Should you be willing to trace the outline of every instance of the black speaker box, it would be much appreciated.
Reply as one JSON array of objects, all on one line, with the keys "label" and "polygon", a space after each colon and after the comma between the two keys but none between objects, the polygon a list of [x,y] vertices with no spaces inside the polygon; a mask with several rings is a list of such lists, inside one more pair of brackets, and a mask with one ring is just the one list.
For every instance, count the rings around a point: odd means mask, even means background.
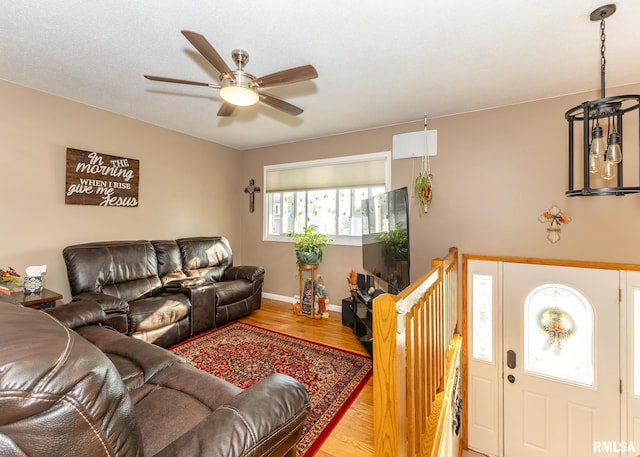
[{"label": "black speaker box", "polygon": [[366,280],[367,286],[367,290],[372,287],[374,287],[374,276],[371,275],[367,275]]},{"label": "black speaker box", "polygon": [[359,273],[357,275],[357,285],[359,290],[366,290],[368,287],[368,280],[366,275]]},{"label": "black speaker box", "polygon": [[342,300],[342,325],[344,326],[353,327],[353,311],[352,306],[353,298],[346,298]]}]

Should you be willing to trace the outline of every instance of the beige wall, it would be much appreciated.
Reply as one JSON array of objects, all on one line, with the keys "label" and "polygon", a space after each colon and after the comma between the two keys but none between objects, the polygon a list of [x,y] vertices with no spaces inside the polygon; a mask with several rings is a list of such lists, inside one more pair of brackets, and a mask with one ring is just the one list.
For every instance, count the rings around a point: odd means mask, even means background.
[{"label": "beige wall", "polygon": [[[428,214],[421,213],[416,203],[411,205],[410,230],[412,273],[413,278],[427,270],[431,258],[445,255],[449,246],[457,246],[461,253],[501,255],[633,263],[640,263],[640,195],[597,197],[564,197],[567,186],[567,123],[563,117],[566,110],[586,100],[597,98],[596,92],[429,120],[429,129],[438,129],[438,156],[430,160],[434,177],[434,199]],[[261,186],[263,165],[391,150],[393,134],[421,130],[422,122],[407,124],[248,151],[244,154],[243,181],[253,178]],[[243,211],[243,246],[246,261],[266,266],[265,292],[290,296],[298,293],[297,276],[293,247],[290,243],[262,242],[262,198],[261,194],[253,214]],[[323,276],[333,304],[349,293],[345,278],[350,268],[363,269],[360,248],[328,246],[319,270]],[[556,203],[573,222],[562,227],[561,240],[553,245],[546,238],[546,226],[537,217]],[[393,160],[392,169],[392,187],[410,186],[420,167],[420,159]],[[640,85],[608,90],[608,95],[639,92]]]},{"label": "beige wall", "polygon": [[[61,253],[63,247],[70,244],[102,240],[147,239],[170,239],[187,236],[224,234],[230,239],[236,260],[241,258],[240,215],[236,209],[244,200],[240,152],[198,139],[5,82],[0,82],[0,193],[1,197],[0,248],[0,268],[11,266],[22,272],[27,265],[48,264],[45,286],[63,293],[66,299],[70,298],[65,268]],[[68,147],[140,160],[139,206],[135,208],[112,208],[64,204],[66,151]]]},{"label": "beige wall", "polygon": [[[248,212],[248,197],[242,192],[251,177],[262,187],[263,165],[391,150],[392,135],[422,129],[420,122],[241,152],[19,86],[0,81],[0,140],[2,213],[0,225],[0,269],[11,265],[21,271],[28,265],[45,263],[50,267],[45,284],[70,298],[61,249],[68,244],[109,239],[154,239],[220,233],[231,239],[236,263],[262,264],[267,270],[264,292],[288,296],[298,294],[297,272],[292,244],[262,241],[263,192],[257,195],[255,213]],[[525,256],[633,263],[640,263],[640,246],[635,235],[640,227],[640,194],[621,197],[566,197],[566,127],[565,110],[599,94],[592,93],[430,120],[428,127],[438,129],[438,156],[431,160],[435,178],[434,201],[428,214],[422,214],[416,204],[411,209],[411,252],[413,277],[427,270],[431,257],[444,255],[449,246],[456,245],[462,253]],[[140,206],[136,208],[110,208],[64,205],[65,155],[67,146],[140,160]],[[362,269],[360,247],[328,246],[320,269],[334,304],[347,294],[346,275],[351,268]],[[554,246],[546,240],[546,226],[536,219],[555,202],[574,221],[562,228],[562,240]],[[392,188],[410,185],[420,166],[420,159],[393,160]],[[640,85],[608,91],[613,93],[638,93]]]}]

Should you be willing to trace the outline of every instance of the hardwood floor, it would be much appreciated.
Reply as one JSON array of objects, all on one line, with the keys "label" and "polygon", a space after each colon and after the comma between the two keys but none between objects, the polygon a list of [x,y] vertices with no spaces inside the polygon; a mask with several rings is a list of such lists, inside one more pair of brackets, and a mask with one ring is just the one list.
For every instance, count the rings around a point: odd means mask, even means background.
[{"label": "hardwood floor", "polygon": [[[330,319],[315,320],[305,317],[294,315],[291,310],[291,304],[274,300],[263,298],[261,309],[242,319],[242,321],[290,335],[318,342],[327,345],[362,354],[368,353],[353,334],[350,328],[342,325],[340,313],[330,312]],[[370,379],[333,431],[315,455],[317,457],[370,457],[374,455],[373,442],[373,381]]]}]

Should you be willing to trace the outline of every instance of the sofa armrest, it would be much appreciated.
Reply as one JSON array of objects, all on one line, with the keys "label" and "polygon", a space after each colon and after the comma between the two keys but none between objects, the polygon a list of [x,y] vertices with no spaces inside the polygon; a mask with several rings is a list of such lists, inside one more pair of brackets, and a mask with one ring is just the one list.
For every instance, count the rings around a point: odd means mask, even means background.
[{"label": "sofa armrest", "polygon": [[216,312],[215,313],[216,295],[215,286],[213,282],[202,277],[189,277],[180,279],[172,280],[165,285],[164,290],[175,293],[180,293],[186,295],[191,303],[190,314],[190,322],[191,326],[190,333],[190,337],[215,326]]},{"label": "sofa armrest", "polygon": [[86,300],[76,300],[64,305],[57,306],[44,311],[57,319],[70,329],[74,329],[82,326],[91,325],[101,325],[105,320],[106,316],[104,311],[98,303]]},{"label": "sofa armrest", "polygon": [[310,397],[305,387],[295,379],[281,374],[272,374],[257,384],[243,391],[226,404],[219,407],[196,426],[158,453],[154,457],[190,457],[194,455],[265,456],[284,456],[297,442],[302,432],[302,427],[310,409]]},{"label": "sofa armrest", "polygon": [[72,302],[80,300],[87,301],[92,301],[100,305],[106,314],[113,313],[122,313],[129,314],[129,304],[125,301],[118,297],[98,292],[83,292],[73,297]]},{"label": "sofa armrest", "polygon": [[118,297],[98,292],[83,292],[74,296],[71,303],[79,300],[84,301],[90,301],[100,305],[106,316],[104,323],[105,326],[109,326],[118,331],[125,334],[129,334],[129,304],[125,301]]},{"label": "sofa armrest", "polygon": [[259,266],[255,266],[243,265],[241,266],[232,266],[225,270],[225,279],[229,280],[244,279],[249,281],[254,282],[263,278],[265,273],[264,267]]},{"label": "sofa armrest", "polygon": [[164,285],[164,288],[169,290],[184,289],[190,289],[198,287],[204,285],[211,284],[211,282],[201,277],[189,277],[185,278],[181,278],[172,280],[168,282]]}]

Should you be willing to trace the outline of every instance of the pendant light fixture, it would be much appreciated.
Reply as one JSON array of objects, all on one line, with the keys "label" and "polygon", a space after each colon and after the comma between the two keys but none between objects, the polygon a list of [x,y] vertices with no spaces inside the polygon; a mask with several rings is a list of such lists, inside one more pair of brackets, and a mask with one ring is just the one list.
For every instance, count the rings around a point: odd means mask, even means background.
[{"label": "pendant light fixture", "polygon": [[[583,103],[566,112],[565,117],[568,122],[569,134],[569,159],[568,176],[569,187],[566,196],[612,195],[622,195],[640,192],[640,143],[640,95],[629,95],[605,97],[605,72],[606,68],[605,49],[605,19],[615,13],[616,7],[613,3],[594,10],[590,16],[591,21],[600,21],[601,89],[601,98]],[[636,148],[633,160],[623,159],[623,116],[636,113],[637,118],[636,123]],[[623,165],[628,162],[635,163],[638,168],[634,183],[627,181],[628,177],[623,178]],[[575,189],[574,184],[575,173],[581,173],[583,178],[583,187]],[[582,133],[578,126],[582,122]],[[628,156],[633,151],[625,151]],[[573,153],[577,147],[578,153]]]}]

